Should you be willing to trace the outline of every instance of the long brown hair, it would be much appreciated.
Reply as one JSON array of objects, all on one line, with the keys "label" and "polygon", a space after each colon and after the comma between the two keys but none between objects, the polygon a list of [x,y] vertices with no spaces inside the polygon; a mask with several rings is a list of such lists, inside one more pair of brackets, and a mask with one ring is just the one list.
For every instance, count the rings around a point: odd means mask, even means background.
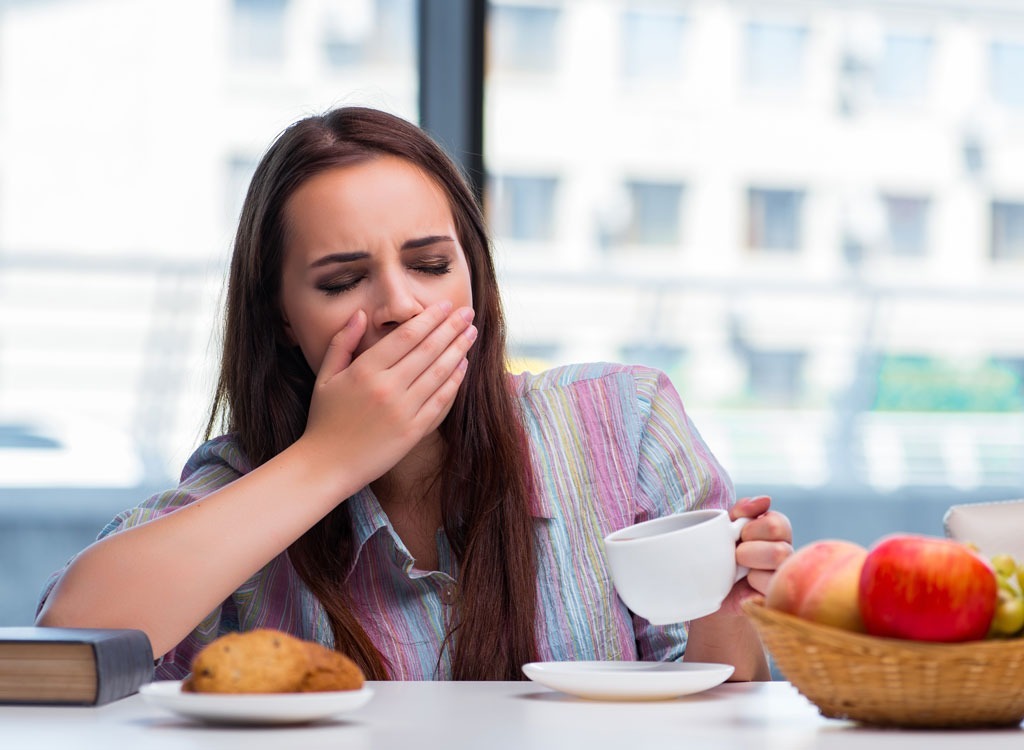
[{"label": "long brown hair", "polygon": [[[454,679],[522,679],[521,665],[535,658],[536,570],[529,505],[533,488],[528,448],[519,410],[507,384],[504,320],[489,241],[480,207],[457,167],[421,129],[395,116],[367,108],[345,107],[304,119],[285,130],[266,153],[255,171],[242,209],[228,279],[221,368],[207,427],[207,436],[224,429],[234,433],[253,467],[264,463],[297,440],[304,431],[315,376],[299,351],[284,335],[279,300],[285,229],[284,207],[291,194],[309,178],[328,169],[360,163],[385,154],[401,157],[424,170],[446,193],[470,272],[478,336],[461,389],[439,432],[445,445],[439,476],[444,530],[459,564],[459,594],[444,646],[451,649]],[[288,548],[291,563],[328,612],[337,647],[355,659],[371,679],[388,679],[387,664],[351,611],[344,581],[355,553],[346,505],[344,501]]]}]

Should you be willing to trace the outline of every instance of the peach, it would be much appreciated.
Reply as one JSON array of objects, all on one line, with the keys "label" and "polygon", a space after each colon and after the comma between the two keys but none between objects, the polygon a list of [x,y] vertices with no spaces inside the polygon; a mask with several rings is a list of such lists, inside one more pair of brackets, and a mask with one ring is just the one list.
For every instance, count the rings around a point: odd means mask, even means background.
[{"label": "peach", "polygon": [[859,582],[867,551],[864,547],[848,541],[827,539],[813,542],[797,550],[780,565],[770,580],[766,595],[766,606],[812,621],[860,633],[865,630],[859,607]]}]

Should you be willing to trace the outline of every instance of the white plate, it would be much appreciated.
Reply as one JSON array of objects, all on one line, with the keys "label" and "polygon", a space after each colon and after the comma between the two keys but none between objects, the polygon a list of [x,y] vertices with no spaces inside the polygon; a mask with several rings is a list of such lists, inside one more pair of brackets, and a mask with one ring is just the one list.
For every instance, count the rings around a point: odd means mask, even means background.
[{"label": "white plate", "polygon": [[707,663],[665,662],[580,661],[576,662],[537,662],[524,665],[522,670],[531,679],[550,688],[580,697],[597,700],[663,700],[704,691],[720,684],[729,678],[735,669],[732,665]]},{"label": "white plate", "polygon": [[367,703],[374,693],[367,687],[350,691],[264,694],[218,694],[181,692],[181,681],[158,681],[141,686],[139,692],[147,702],[186,717],[210,723],[259,725],[304,723],[327,718],[339,713],[356,709]]}]

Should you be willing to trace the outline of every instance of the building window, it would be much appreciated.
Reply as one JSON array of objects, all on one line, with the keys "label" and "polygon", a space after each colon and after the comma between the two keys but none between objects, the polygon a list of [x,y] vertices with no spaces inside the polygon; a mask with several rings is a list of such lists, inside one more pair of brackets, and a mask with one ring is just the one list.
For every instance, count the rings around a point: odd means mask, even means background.
[{"label": "building window", "polygon": [[369,63],[407,65],[415,63],[417,42],[417,0],[330,0],[326,6],[322,25],[324,54],[330,66],[340,68]]},{"label": "building window", "polygon": [[529,241],[544,241],[554,238],[554,206],[558,181],[556,177],[526,176],[498,176],[489,181],[488,204],[491,224],[496,235],[509,239]]},{"label": "building window", "polygon": [[747,381],[750,393],[756,403],[768,406],[793,406],[800,400],[804,386],[804,370],[806,353],[801,351],[776,351],[750,350],[745,353],[748,375]]},{"label": "building window", "polygon": [[993,99],[1000,104],[1012,108],[1024,108],[1024,44],[996,42],[990,46],[990,85]]},{"label": "building window", "polygon": [[231,55],[235,61],[243,63],[269,63],[274,64],[282,62],[285,56],[285,19],[287,7],[287,0],[233,0],[231,18]]},{"label": "building window", "polygon": [[925,255],[928,241],[927,227],[930,203],[927,198],[889,195],[882,197],[885,212],[887,236],[887,248],[890,254],[897,256],[918,257]]},{"label": "building window", "polygon": [[803,191],[751,188],[748,192],[748,246],[753,249],[769,251],[795,252],[801,248],[801,216],[804,195]]},{"label": "building window", "polygon": [[876,75],[876,93],[880,99],[893,102],[912,102],[922,100],[927,93],[933,45],[932,39],[926,36],[886,35]]},{"label": "building window", "polygon": [[630,206],[629,220],[619,237],[615,238],[614,244],[621,245],[668,246],[680,244],[681,211],[684,190],[683,185],[676,183],[659,183],[639,181],[632,181],[625,184]]},{"label": "building window", "polygon": [[557,58],[557,32],[560,15],[558,8],[493,4],[489,8],[492,35],[491,61],[498,69],[534,73],[546,73],[555,69]]},{"label": "building window", "polygon": [[622,56],[623,74],[626,79],[638,81],[671,81],[680,75],[682,67],[682,54],[686,22],[684,17],[677,13],[642,10],[629,10],[622,17]]},{"label": "building window", "polygon": [[992,204],[991,254],[993,259],[997,260],[1016,259],[1024,259],[1024,203],[1003,202],[997,201]]},{"label": "building window", "polygon": [[807,37],[807,29],[800,26],[759,23],[749,23],[746,28],[746,52],[745,77],[747,84],[752,90],[779,93],[798,90],[802,82],[804,54]]}]

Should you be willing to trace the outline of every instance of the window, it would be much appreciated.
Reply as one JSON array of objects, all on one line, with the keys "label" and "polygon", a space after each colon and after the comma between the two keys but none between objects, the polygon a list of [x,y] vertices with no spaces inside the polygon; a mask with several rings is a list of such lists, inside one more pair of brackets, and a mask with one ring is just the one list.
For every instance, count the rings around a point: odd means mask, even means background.
[{"label": "window", "polygon": [[281,63],[285,56],[285,20],[288,0],[233,0],[231,20],[231,53],[234,60],[243,63]]},{"label": "window", "polygon": [[[161,4],[156,17],[150,3],[81,0],[77,2],[4,4],[0,17],[0,36],[20,43],[4,47],[3,124],[0,132],[0,455],[0,625],[31,624],[42,582],[74,553],[88,545],[114,514],[175,483],[204,426],[218,363],[218,333],[226,263],[242,198],[257,157],[289,122],[340,103],[384,107],[415,122],[418,116],[414,39],[416,0],[352,0],[331,5],[347,13],[370,7],[374,29],[386,25],[391,14],[408,35],[401,45],[409,64],[405,70],[370,68],[362,62],[347,70],[345,80],[316,64],[326,33],[317,13],[331,0],[225,0]],[[60,137],[67,126],[39,102],[61,102],[68,111],[84,112],[73,138]],[[300,63],[294,82],[284,77],[286,61]],[[182,30],[199,30],[182,51]]]},{"label": "window", "polygon": [[685,18],[677,13],[640,10],[629,10],[622,17],[622,33],[623,75],[627,80],[648,81],[667,81],[678,77],[682,67],[682,56],[685,26]]},{"label": "window", "polygon": [[876,92],[879,98],[886,101],[907,103],[920,100],[926,95],[928,86],[933,44],[931,38],[924,36],[886,35],[876,77]]},{"label": "window", "polygon": [[616,245],[670,246],[679,244],[681,231],[681,212],[684,189],[681,184],[634,181],[626,183],[626,191],[629,198],[629,221],[618,236],[614,238],[611,244]]},{"label": "window", "polygon": [[1024,43],[1012,43],[996,42],[990,46],[990,83],[992,98],[998,103],[1009,108],[1024,108],[1024,48]]},{"label": "window", "polygon": [[752,90],[773,93],[789,92],[798,89],[802,82],[807,30],[800,26],[762,23],[749,23],[746,28],[745,81]]},{"label": "window", "polygon": [[557,32],[560,13],[556,8],[494,4],[489,8],[492,33],[490,39],[492,44],[491,60],[498,69],[534,73],[550,72],[555,68],[557,57]]},{"label": "window", "polygon": [[748,192],[748,246],[753,249],[769,251],[796,252],[801,248],[801,215],[803,199],[803,191],[751,188]]},{"label": "window", "polygon": [[493,230],[499,236],[515,240],[538,241],[551,240],[554,236],[554,204],[558,182],[557,178],[534,176],[503,176],[491,179],[488,197],[489,213]]},{"label": "window", "polygon": [[1024,259],[1024,203],[995,201],[992,205],[991,248],[991,255],[994,260]]},{"label": "window", "polygon": [[336,68],[346,68],[363,63],[392,63],[406,65],[414,63],[416,54],[416,0],[330,0],[325,7],[323,26],[323,48],[328,64]]},{"label": "window", "polygon": [[928,238],[927,226],[929,211],[929,202],[928,198],[889,195],[882,198],[885,210],[887,233],[887,251],[894,256],[919,257],[926,254]]}]

